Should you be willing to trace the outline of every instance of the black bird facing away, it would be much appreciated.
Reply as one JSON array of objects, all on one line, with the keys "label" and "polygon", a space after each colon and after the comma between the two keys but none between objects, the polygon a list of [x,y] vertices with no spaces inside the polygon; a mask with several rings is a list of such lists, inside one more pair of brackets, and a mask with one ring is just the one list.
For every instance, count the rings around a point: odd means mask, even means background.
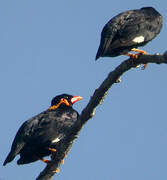
[{"label": "black bird facing away", "polygon": [[[146,45],[147,43],[153,39],[160,33],[162,26],[162,18],[161,14],[151,7],[144,7],[140,9],[126,11],[122,13],[119,14],[110,20],[104,27],[101,34],[101,40],[99,48],[96,55],[96,60],[100,57],[115,57],[121,55],[127,55],[131,57],[132,58],[138,58],[138,55],[142,53],[145,54],[146,52],[142,50],[136,49],[137,47]],[[129,53],[127,52],[132,51],[139,52],[139,54],[135,54]]]},{"label": "black bird facing away", "polygon": [[75,122],[79,119],[79,114],[71,107],[75,103],[83,98],[80,96],[73,96],[66,94],[62,94],[52,99],[50,108],[36,116],[24,122],[18,131],[15,137],[12,145],[11,150],[3,164],[4,166],[8,163],[12,161],[16,156],[16,155],[20,154],[20,158],[17,162],[17,164],[25,164],[40,160],[47,163],[49,161],[42,158],[45,156],[51,155],[54,152],[59,148],[59,143],[70,135],[75,127]]}]

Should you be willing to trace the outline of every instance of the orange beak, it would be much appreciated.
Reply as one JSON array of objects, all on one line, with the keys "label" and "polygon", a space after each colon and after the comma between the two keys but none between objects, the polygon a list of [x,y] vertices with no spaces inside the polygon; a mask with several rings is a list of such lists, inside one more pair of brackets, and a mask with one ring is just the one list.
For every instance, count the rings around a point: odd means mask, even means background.
[{"label": "orange beak", "polygon": [[71,103],[73,104],[78,101],[82,99],[84,99],[80,96],[73,96],[71,99]]}]

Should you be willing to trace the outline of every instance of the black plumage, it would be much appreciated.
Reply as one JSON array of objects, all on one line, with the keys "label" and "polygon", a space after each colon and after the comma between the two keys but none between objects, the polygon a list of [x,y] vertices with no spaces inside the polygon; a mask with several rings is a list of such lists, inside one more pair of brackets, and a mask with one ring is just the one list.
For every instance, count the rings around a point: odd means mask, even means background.
[{"label": "black plumage", "polygon": [[53,148],[58,149],[59,147],[59,143],[70,135],[75,127],[75,122],[79,119],[79,114],[72,107],[73,103],[77,101],[83,99],[79,96],[73,96],[66,94],[61,95],[57,96],[52,100],[50,108],[36,116],[23,123],[16,135],[13,142],[10,153],[8,155],[3,165],[5,165],[10,162],[14,159],[16,155],[20,154],[20,158],[17,162],[17,164],[25,164],[33,162],[43,158],[43,157],[51,154],[49,148]]},{"label": "black plumage", "polygon": [[138,46],[143,46],[153,39],[160,33],[162,26],[162,18],[161,14],[151,7],[144,7],[144,8],[133,10],[126,11],[122,13],[119,14],[110,20],[104,27],[101,34],[101,40],[99,48],[96,55],[96,60],[100,57],[113,57],[125,54],[128,55],[127,53],[135,48],[140,47]]}]

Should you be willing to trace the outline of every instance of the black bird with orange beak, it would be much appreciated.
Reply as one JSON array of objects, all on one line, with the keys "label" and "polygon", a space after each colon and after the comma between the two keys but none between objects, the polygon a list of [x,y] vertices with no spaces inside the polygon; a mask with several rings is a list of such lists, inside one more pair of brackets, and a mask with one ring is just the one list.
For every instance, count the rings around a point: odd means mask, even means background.
[{"label": "black bird with orange beak", "polygon": [[38,160],[42,160],[44,162],[48,162],[48,160],[44,160],[43,157],[51,155],[51,153],[56,151],[59,147],[59,143],[70,136],[75,125],[75,122],[79,119],[79,114],[71,107],[75,103],[83,98],[80,96],[74,96],[66,94],[62,94],[52,99],[50,108],[36,116],[24,122],[18,131],[15,137],[12,145],[11,150],[3,164],[4,166],[8,163],[12,161],[20,153],[20,158],[17,162],[17,164],[27,164]]}]

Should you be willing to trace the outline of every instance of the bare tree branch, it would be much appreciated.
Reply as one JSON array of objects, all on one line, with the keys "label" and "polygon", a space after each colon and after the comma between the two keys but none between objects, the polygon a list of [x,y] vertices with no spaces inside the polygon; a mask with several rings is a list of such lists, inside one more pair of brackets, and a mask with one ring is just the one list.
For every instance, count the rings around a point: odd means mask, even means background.
[{"label": "bare tree branch", "polygon": [[140,64],[153,63],[159,64],[163,63],[167,64],[167,51],[162,55],[157,54],[153,55],[140,55],[138,59],[130,59],[126,60],[123,62],[111,72],[110,72],[108,76],[103,82],[98,89],[96,89],[94,93],[86,107],[83,110],[77,123],[73,131],[73,134],[71,134],[70,138],[66,139],[60,144],[60,148],[51,158],[52,160],[39,175],[36,180],[51,180],[54,175],[56,172],[56,170],[60,165],[62,161],[68,153],[75,139],[77,138],[80,131],[88,120],[94,116],[95,112],[97,106],[102,103],[108,91],[121,75],[132,68],[135,67]]}]

